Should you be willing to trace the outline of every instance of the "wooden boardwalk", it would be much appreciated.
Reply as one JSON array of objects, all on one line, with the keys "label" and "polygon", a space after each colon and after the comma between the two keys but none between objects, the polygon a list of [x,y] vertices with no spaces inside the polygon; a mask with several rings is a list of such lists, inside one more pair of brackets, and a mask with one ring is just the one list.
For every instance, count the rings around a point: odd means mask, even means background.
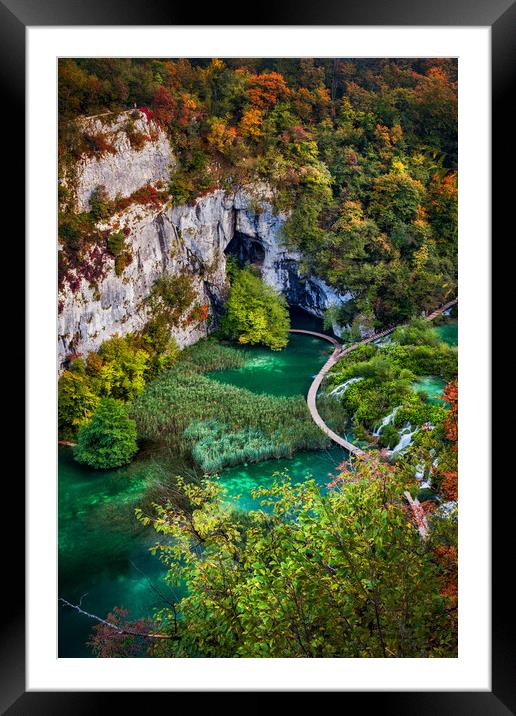
[{"label": "wooden boardwalk", "polygon": [[[392,326],[366,338],[345,348],[333,337],[313,331],[298,329],[290,329],[289,333],[306,334],[329,342],[335,346],[333,353],[313,380],[307,395],[307,402],[312,418],[322,431],[330,437],[334,442],[347,450],[352,455],[365,455],[366,453],[358,447],[340,436],[330,429],[321,417],[317,409],[316,400],[319,388],[325,376],[332,367],[346,355],[357,349],[361,345],[376,341],[392,333],[399,326]],[[432,320],[457,303],[459,299],[454,299],[434,311],[424,318],[427,320]]]}]

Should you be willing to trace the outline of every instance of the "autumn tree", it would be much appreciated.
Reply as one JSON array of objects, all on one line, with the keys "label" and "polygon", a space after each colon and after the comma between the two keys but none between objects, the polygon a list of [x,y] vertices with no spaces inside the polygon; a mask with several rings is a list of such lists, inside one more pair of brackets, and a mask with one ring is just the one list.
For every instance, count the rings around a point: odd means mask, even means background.
[{"label": "autumn tree", "polygon": [[167,127],[174,119],[176,104],[172,96],[165,86],[160,85],[157,89],[153,99],[153,109],[154,117],[162,126]]},{"label": "autumn tree", "polygon": [[263,114],[261,110],[255,107],[249,109],[244,112],[240,121],[239,129],[241,134],[246,138],[248,138],[254,141],[258,141],[263,135]]},{"label": "autumn tree", "polygon": [[249,99],[252,105],[259,109],[268,109],[278,101],[287,97],[291,93],[283,77],[279,72],[271,71],[271,72],[260,74],[250,76],[248,83],[249,87],[248,92]]},{"label": "autumn tree", "polygon": [[376,221],[380,228],[388,231],[393,229],[398,224],[408,224],[417,218],[418,208],[424,196],[424,188],[419,181],[415,180],[405,171],[401,169],[381,176],[374,181],[372,194],[369,206],[369,212]]},{"label": "autumn tree", "polygon": [[70,368],[63,371],[58,384],[58,418],[59,434],[62,439],[73,439],[78,428],[89,419],[99,404],[100,398],[93,388],[86,373],[84,362],[80,359],[73,362]]}]

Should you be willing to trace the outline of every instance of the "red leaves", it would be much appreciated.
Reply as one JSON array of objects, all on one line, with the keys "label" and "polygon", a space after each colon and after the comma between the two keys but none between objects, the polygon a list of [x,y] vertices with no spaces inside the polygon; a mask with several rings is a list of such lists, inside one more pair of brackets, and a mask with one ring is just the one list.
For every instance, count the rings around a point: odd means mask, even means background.
[{"label": "red leaves", "polygon": [[[449,603],[449,607],[450,611],[456,611],[458,604],[458,558],[456,546],[451,545],[449,546],[439,545],[434,548],[434,553],[443,571],[441,582],[441,595],[447,599]],[[456,627],[456,618],[455,620],[455,629]]]},{"label": "red leaves", "polygon": [[151,110],[147,107],[142,107],[138,109],[140,110],[139,111],[144,114],[148,122],[152,120],[154,115],[153,114],[152,110]]},{"label": "red leaves", "polygon": [[449,500],[456,501],[458,498],[458,474],[457,470],[458,434],[458,385],[456,380],[448,384],[444,389],[442,397],[449,405],[449,409],[443,423],[446,437],[452,444],[447,447],[444,459],[442,461],[442,468],[437,467],[436,473],[442,476],[441,489],[442,495]]},{"label": "red leaves", "polygon": [[112,154],[116,154],[116,149],[108,138],[106,134],[99,132],[101,133],[94,134],[84,133],[83,137],[84,145],[84,153],[88,156],[100,156],[108,153]]},{"label": "red leaves", "polygon": [[115,202],[115,211],[121,211],[133,204],[153,205],[156,208],[160,208],[168,196],[166,191],[160,191],[152,185],[148,184],[138,189],[128,197],[124,197],[118,198]]},{"label": "red leaves", "polygon": [[457,471],[449,471],[443,473],[443,480],[441,484],[441,490],[444,497],[449,500],[454,500],[454,501],[458,499],[458,475]]},{"label": "red leaves", "polygon": [[192,323],[200,323],[206,320],[208,316],[208,307],[206,304],[202,304],[196,303],[184,323],[185,327],[186,326]]},{"label": "red leaves", "polygon": [[153,101],[154,112],[153,115],[156,121],[163,126],[167,126],[173,121],[176,107],[176,104],[173,98],[167,89],[163,86],[159,86],[155,94]]},{"label": "red leaves", "polygon": [[455,443],[458,441],[458,386],[457,381],[453,381],[446,386],[443,392],[443,397],[450,404],[450,409],[444,423],[447,439]]},{"label": "red leaves", "polygon": [[150,619],[141,619],[130,622],[126,621],[129,611],[116,607],[108,614],[106,620],[123,629],[129,629],[133,632],[137,632],[142,635],[122,633],[103,623],[94,626],[88,644],[96,657],[105,658],[128,657],[137,657],[145,654],[148,642],[145,636],[153,626]]}]

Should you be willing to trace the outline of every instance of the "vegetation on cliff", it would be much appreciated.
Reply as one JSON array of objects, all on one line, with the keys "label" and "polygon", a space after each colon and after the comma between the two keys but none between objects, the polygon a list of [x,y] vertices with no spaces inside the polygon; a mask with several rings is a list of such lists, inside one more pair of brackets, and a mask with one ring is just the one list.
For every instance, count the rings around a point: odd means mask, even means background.
[{"label": "vegetation on cliff", "polygon": [[[378,326],[398,322],[443,303],[457,291],[457,61],[452,59],[229,59],[223,60],[93,59],[60,59],[59,70],[60,151],[62,164],[71,163],[88,149],[73,122],[78,116],[107,113],[101,119],[109,124],[111,113],[137,106],[167,132],[179,162],[167,189],[151,188],[162,202],[186,203],[218,187],[232,191],[247,184],[266,184],[272,189],[274,208],[290,211],[283,235],[287,243],[303,251],[306,267],[340,290],[352,290],[354,299],[340,318],[349,324],[369,320]],[[88,215],[70,219],[71,206],[65,208],[60,224],[63,269],[79,265],[76,255],[88,256],[84,247],[99,244],[93,279],[101,273],[106,246]],[[112,150],[90,136],[97,156]]]}]

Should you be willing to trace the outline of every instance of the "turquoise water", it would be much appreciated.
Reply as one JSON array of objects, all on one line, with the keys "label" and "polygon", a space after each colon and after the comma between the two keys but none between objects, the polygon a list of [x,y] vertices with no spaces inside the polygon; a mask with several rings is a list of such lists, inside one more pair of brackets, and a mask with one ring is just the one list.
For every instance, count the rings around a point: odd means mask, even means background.
[{"label": "turquoise water", "polygon": [[[70,448],[60,448],[59,453],[59,595],[73,603],[78,603],[82,599],[82,608],[103,617],[116,606],[130,609],[130,618],[139,618],[163,607],[164,603],[155,589],[169,597],[168,587],[163,583],[164,567],[147,549],[159,538],[153,530],[141,528],[134,517],[134,509],[142,500],[148,485],[138,462],[127,468],[106,472],[96,472],[74,462]],[[245,387],[255,392],[279,395],[305,395],[313,377],[327,359],[332,349],[331,344],[319,339],[293,334],[285,351],[275,352],[260,348],[247,348],[249,360],[244,368],[213,373],[210,377],[221,382]],[[273,460],[230,468],[223,471],[220,478],[227,492],[227,499],[240,510],[256,509],[260,504],[250,495],[253,488],[272,484],[273,473],[287,470],[295,483],[312,477],[322,486],[330,482],[338,465],[347,458],[347,452],[336,447],[328,450],[298,453],[291,459]],[[59,657],[92,657],[85,643],[90,635],[93,621],[66,607],[59,606]],[[294,326],[322,332],[320,322],[310,317],[294,315]]]},{"label": "turquoise water", "polygon": [[414,382],[413,387],[417,392],[423,392],[427,394],[430,403],[437,404],[441,404],[443,401],[438,398],[442,393],[446,384],[446,381],[437,376],[421,376]]},{"label": "turquoise water", "polygon": [[270,487],[276,478],[287,472],[293,483],[299,483],[312,478],[320,485],[324,487],[335,477],[337,466],[348,458],[348,452],[338,447],[326,450],[297,453],[293,458],[289,459],[270,460],[260,463],[236,466],[223,471],[220,480],[227,493],[226,499],[237,508],[246,511],[261,508],[259,499],[252,498],[251,491],[258,487]]},{"label": "turquoise water", "polygon": [[306,395],[313,379],[333,351],[333,346],[329,343],[320,339],[300,334],[290,334],[288,347],[281,351],[272,351],[264,348],[254,347],[244,348],[250,357],[243,368],[212,372],[207,374],[211,378],[221,383],[226,383],[258,393],[289,396],[296,395]]},{"label": "turquoise water", "polygon": [[[59,595],[73,603],[81,603],[83,609],[103,617],[115,606],[127,608],[131,612],[130,617],[139,618],[165,605],[148,583],[166,592],[167,588],[161,581],[163,569],[159,560],[151,555],[148,549],[155,541],[155,534],[139,525],[134,516],[134,508],[141,502],[146,486],[144,478],[128,469],[106,472],[97,472],[81,466],[74,462],[70,448],[60,448],[58,457],[59,483],[58,501],[59,509],[58,547],[59,551]],[[93,625],[92,620],[64,606],[59,605],[59,627],[58,652],[60,657],[89,657],[91,653],[85,644]]]},{"label": "turquoise water", "polygon": [[[439,398],[447,382],[438,376],[421,376],[414,382],[413,387],[417,392],[423,392],[427,394],[431,403],[436,404],[443,404]],[[442,325],[436,326],[436,330],[442,340],[449,345],[454,347],[458,346],[458,322],[457,318],[448,318]]]},{"label": "turquoise water", "polygon": [[442,340],[452,346],[458,346],[458,320],[455,318],[451,318],[446,320],[446,322],[436,328]]}]

